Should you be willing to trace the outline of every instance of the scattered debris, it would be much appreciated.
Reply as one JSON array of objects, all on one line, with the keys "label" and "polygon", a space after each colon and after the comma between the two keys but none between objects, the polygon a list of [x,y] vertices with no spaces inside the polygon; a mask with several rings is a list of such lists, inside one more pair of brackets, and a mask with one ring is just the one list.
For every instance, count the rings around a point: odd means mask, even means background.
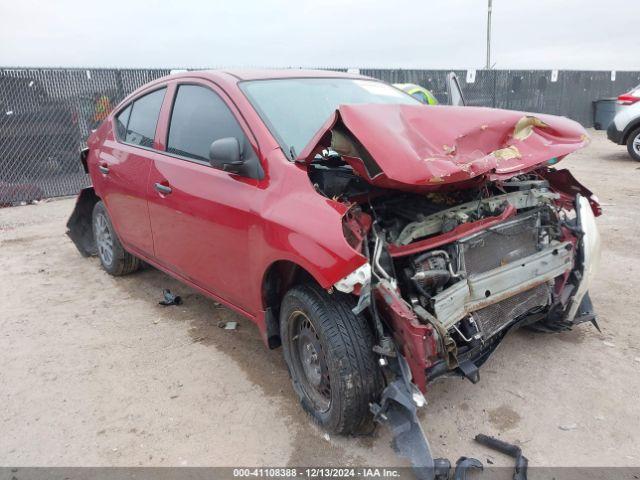
[{"label": "scattered debris", "polygon": [[219,326],[217,327],[227,330],[237,330],[238,324],[237,322],[233,321],[226,322],[224,321],[220,321],[217,325]]},{"label": "scattered debris", "polygon": [[[424,405],[425,400],[420,391],[411,382],[411,373],[407,362],[403,355],[397,354],[389,364],[396,373],[396,379],[387,386],[384,390],[379,404],[372,403],[370,407],[376,422],[388,425],[393,435],[392,446],[398,455],[407,459],[411,462],[414,474],[418,480],[443,480],[448,478],[451,468],[451,462],[445,458],[433,458],[429,443],[417,417],[417,407]],[[460,457],[456,464],[454,480],[465,480],[468,469],[482,468],[482,463],[476,459],[464,457]]]},{"label": "scattered debris", "polygon": [[635,356],[634,361],[640,363],[640,357],[636,357]]},{"label": "scattered debris", "polygon": [[325,432],[323,435],[324,440],[328,442],[330,442],[330,438],[329,434]]},{"label": "scattered debris", "polygon": [[615,344],[612,342],[607,341],[603,341],[603,344],[606,346],[611,347],[615,347]]},{"label": "scattered debris", "polygon": [[158,303],[161,305],[166,306],[177,305],[181,305],[182,303],[182,299],[180,296],[172,294],[170,290],[168,289],[164,289],[163,292],[163,300]]},{"label": "scattered debris", "polygon": [[483,466],[481,462],[474,458],[466,457],[462,456],[457,460],[454,475],[454,480],[466,480],[467,476],[467,471],[470,469],[476,469],[483,470]]},{"label": "scattered debris", "polygon": [[570,431],[575,430],[578,428],[577,424],[573,423],[573,424],[561,425],[560,424],[559,429],[565,431]]},{"label": "scattered debris", "polygon": [[527,478],[528,459],[523,455],[520,447],[483,434],[479,434],[475,437],[475,441],[489,448],[493,449],[511,457],[515,458],[515,469],[513,477],[513,480],[526,480]]}]

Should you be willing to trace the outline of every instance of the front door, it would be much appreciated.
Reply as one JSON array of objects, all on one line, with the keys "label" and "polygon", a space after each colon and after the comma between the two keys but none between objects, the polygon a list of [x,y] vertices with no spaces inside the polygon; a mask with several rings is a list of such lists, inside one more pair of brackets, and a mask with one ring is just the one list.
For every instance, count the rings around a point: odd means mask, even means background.
[{"label": "front door", "polygon": [[229,137],[237,137],[247,154],[256,154],[229,108],[218,94],[203,84],[178,85],[169,123],[166,144],[166,154],[158,154],[154,159],[149,178],[149,209],[157,261],[215,295],[252,314],[249,299],[251,295],[247,279],[250,263],[249,252],[251,231],[260,220],[256,212],[262,198],[262,190],[257,187],[257,181],[212,168],[208,161],[209,147],[214,140]]}]

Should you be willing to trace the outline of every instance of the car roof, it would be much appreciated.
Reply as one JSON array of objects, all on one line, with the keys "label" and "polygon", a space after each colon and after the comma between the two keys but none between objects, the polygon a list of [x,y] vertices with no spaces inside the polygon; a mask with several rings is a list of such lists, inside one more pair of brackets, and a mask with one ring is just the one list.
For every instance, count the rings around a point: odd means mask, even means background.
[{"label": "car roof", "polygon": [[213,80],[220,79],[220,77],[234,77],[237,81],[250,80],[283,79],[286,78],[336,78],[371,79],[371,77],[361,75],[342,71],[328,70],[294,69],[232,69],[210,70],[197,70],[178,73],[171,75],[167,78],[185,76],[209,78]]},{"label": "car roof", "polygon": [[212,81],[228,91],[227,93],[235,88],[239,82],[246,80],[257,80],[299,78],[345,78],[380,81],[371,77],[340,71],[325,70],[295,69],[227,69],[205,70],[184,70],[174,71],[170,74],[145,84],[125,97],[113,111],[118,111],[126,104],[141,93],[164,83],[174,80],[199,78]]}]

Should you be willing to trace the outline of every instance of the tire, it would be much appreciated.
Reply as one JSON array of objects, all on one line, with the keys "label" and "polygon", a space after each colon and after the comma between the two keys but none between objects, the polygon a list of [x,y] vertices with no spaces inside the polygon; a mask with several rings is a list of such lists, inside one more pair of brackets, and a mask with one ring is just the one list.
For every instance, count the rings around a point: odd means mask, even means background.
[{"label": "tire", "polygon": [[341,434],[363,433],[365,427],[371,425],[370,402],[378,400],[382,385],[382,376],[372,349],[374,345],[373,335],[365,318],[350,311],[356,303],[351,297],[336,292],[331,295],[316,285],[300,285],[291,289],[284,297],[280,313],[280,326],[284,357],[296,392],[304,409],[324,428],[332,433]]},{"label": "tire", "polygon": [[630,156],[636,161],[640,161],[640,128],[638,128],[632,131],[627,139],[627,149]]},{"label": "tire", "polygon": [[139,269],[141,260],[126,251],[123,247],[116,234],[103,202],[99,201],[95,205],[93,210],[92,219],[93,232],[100,261],[103,268],[110,274],[114,276],[122,276],[133,272]]}]

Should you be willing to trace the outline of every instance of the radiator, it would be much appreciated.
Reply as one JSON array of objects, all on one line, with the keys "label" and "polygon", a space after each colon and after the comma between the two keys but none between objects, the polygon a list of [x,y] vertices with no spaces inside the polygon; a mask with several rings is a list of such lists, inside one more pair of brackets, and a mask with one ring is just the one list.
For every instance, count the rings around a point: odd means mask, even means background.
[{"label": "radiator", "polygon": [[[538,251],[538,236],[539,212],[533,212],[521,216],[466,239],[460,243],[462,248],[463,262],[468,275],[485,272],[534,254]],[[549,287],[547,283],[543,283],[492,305],[476,310],[473,315],[485,339],[494,335],[516,318],[537,307],[546,306],[549,302]]]}]

